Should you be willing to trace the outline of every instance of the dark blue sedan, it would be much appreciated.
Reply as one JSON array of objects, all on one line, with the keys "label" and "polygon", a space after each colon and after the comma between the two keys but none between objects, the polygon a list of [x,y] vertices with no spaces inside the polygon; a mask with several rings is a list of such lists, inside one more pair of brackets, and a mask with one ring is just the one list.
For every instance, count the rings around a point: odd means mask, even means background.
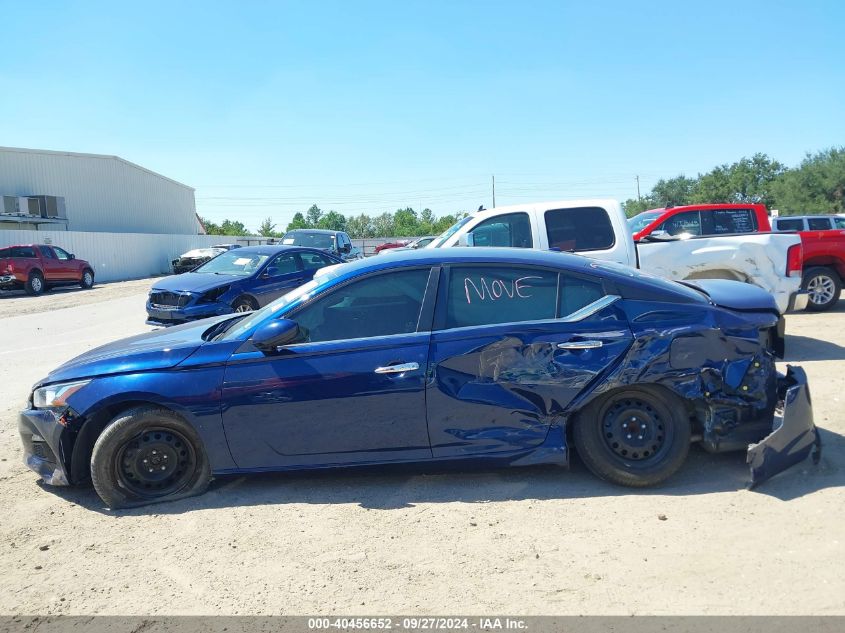
[{"label": "dark blue sedan", "polygon": [[311,280],[317,270],[327,266],[343,263],[341,259],[316,248],[281,246],[257,246],[235,249],[222,253],[190,272],[164,278],[155,282],[149,294],[146,307],[148,317],[147,323],[155,325],[171,325],[209,317],[256,310],[306,282]]},{"label": "dark blue sedan", "polygon": [[[451,248],[403,252],[335,267],[255,313],[228,315],[129,338],[89,352],[61,366],[35,386],[19,424],[27,463],[50,484],[82,483],[89,478],[108,507],[130,506],[201,493],[214,475],[350,465],[483,459],[511,465],[568,464],[573,445],[588,468],[605,480],[627,486],[658,485],[681,466],[693,441],[712,451],[747,449],[754,484],[819,451],[806,378],[801,368],[790,368],[786,377],[775,372],[775,357],[784,354],[783,321],[771,296],[756,287],[726,280],[683,285],[574,255],[518,249]],[[783,403],[783,418],[774,413]]]}]

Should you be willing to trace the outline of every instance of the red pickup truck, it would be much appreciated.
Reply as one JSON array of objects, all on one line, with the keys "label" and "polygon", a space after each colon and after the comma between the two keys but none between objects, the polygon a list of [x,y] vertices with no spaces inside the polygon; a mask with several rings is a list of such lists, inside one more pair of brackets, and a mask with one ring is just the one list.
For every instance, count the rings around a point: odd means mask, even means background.
[{"label": "red pickup truck", "polygon": [[[646,211],[628,220],[636,242],[650,235],[655,237],[688,235],[692,236],[770,232],[771,228],[769,214],[764,204],[700,204]],[[845,275],[845,230],[830,229],[826,230],[799,230],[803,254],[802,287],[808,294],[807,310],[822,311],[832,308],[838,301]],[[819,216],[826,219],[828,224],[830,216]]]},{"label": "red pickup truck", "polygon": [[94,268],[86,261],[77,258],[63,249],[52,245],[30,244],[9,246],[0,249],[0,289],[24,289],[28,294],[37,295],[54,286],[79,284],[84,290],[94,286]]}]

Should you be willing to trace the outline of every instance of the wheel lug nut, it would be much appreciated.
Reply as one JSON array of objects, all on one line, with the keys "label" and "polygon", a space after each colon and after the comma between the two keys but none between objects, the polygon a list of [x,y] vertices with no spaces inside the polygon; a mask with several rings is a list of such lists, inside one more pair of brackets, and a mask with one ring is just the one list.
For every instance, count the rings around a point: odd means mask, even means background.
[{"label": "wheel lug nut", "polygon": [[165,466],[162,465],[161,468],[162,471],[165,470]]},{"label": "wheel lug nut", "polygon": [[143,463],[146,463],[144,464],[148,463],[148,460],[147,459],[143,459]]},{"label": "wheel lug nut", "polygon": [[629,439],[633,438],[632,437],[632,434],[628,434],[627,437]]},{"label": "wheel lug nut", "polygon": [[642,440],[644,438],[642,437],[644,436],[640,435],[639,434],[638,439]]}]

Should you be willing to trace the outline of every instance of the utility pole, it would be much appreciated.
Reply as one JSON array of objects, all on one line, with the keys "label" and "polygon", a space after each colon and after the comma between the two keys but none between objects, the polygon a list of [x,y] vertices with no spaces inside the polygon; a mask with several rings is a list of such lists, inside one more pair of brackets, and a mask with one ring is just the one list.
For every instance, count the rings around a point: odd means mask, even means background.
[{"label": "utility pole", "polygon": [[491,175],[492,181],[492,208],[496,208],[495,193],[495,175]]},{"label": "utility pole", "polygon": [[637,191],[638,201],[641,201],[640,188],[640,184],[639,177],[637,174],[635,177],[637,185]]}]

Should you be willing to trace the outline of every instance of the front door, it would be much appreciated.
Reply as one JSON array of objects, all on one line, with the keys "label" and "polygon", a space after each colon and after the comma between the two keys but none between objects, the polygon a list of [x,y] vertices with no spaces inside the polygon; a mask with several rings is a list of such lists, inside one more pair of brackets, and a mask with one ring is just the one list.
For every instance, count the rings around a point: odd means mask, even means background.
[{"label": "front door", "polygon": [[551,424],[562,415],[568,404],[611,367],[631,347],[632,335],[623,314],[617,310],[598,279],[543,269],[494,265],[450,267],[444,292],[445,305],[439,305],[430,349],[430,379],[427,390],[428,423],[434,457],[453,457],[529,449],[544,442]]},{"label": "front door", "polygon": [[269,468],[424,459],[431,456],[425,413],[425,376],[430,340],[430,309],[422,310],[433,302],[433,290],[429,290],[429,267],[374,274],[329,290],[287,317],[300,324],[301,340],[268,357],[248,344],[232,356],[226,369],[223,388],[224,411],[223,419],[232,455],[240,468]]},{"label": "front door", "polygon": [[313,274],[307,277],[298,258],[295,253],[283,253],[272,258],[258,274],[257,281],[251,291],[261,307],[265,305],[307,281]]}]

